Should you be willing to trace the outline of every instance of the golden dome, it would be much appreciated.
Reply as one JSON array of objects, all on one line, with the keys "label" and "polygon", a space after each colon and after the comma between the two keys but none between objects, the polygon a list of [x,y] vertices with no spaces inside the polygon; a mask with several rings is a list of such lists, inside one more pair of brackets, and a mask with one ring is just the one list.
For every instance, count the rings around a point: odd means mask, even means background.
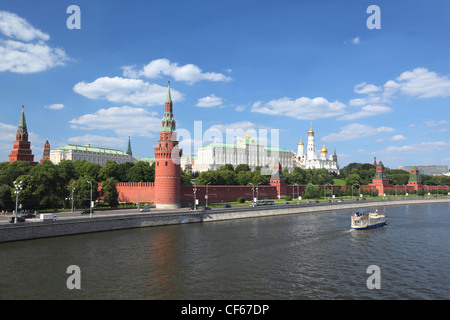
[{"label": "golden dome", "polygon": [[309,136],[310,135],[314,135],[314,132],[312,128],[308,131]]},{"label": "golden dome", "polygon": [[321,153],[327,153],[328,152],[326,148],[325,147],[324,145],[322,149],[321,148]]},{"label": "golden dome", "polygon": [[251,138],[248,134],[243,138],[246,139],[251,139]]},{"label": "golden dome", "polygon": [[303,145],[305,144],[301,141],[297,144],[299,145]]}]

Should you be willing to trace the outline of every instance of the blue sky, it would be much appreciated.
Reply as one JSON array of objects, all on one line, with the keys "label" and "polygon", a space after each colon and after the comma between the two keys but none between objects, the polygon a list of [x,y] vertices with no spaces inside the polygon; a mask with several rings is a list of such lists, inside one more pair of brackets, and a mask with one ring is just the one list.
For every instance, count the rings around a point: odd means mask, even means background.
[{"label": "blue sky", "polygon": [[[53,148],[68,144],[88,144],[125,150],[130,135],[134,157],[151,157],[158,138],[168,79],[171,83],[175,117],[185,154],[195,152],[198,145],[212,138],[211,131],[240,130],[263,140],[264,133],[279,130],[279,147],[296,150],[299,140],[306,142],[310,123],[315,131],[317,151],[325,144],[330,153],[336,148],[340,166],[353,162],[372,162],[375,156],[388,167],[395,168],[402,165],[450,165],[449,107],[450,97],[450,18],[450,3],[446,1],[323,0],[307,1],[216,0],[212,1],[100,1],[39,1],[1,0],[0,12],[0,161],[8,161],[23,104],[25,109],[35,161],[42,157],[44,141],[48,138]],[[66,22],[71,15],[66,12],[72,3],[80,8],[81,29],[68,29]],[[380,7],[381,29],[368,29],[366,22],[372,16],[366,12],[370,4]],[[193,127],[201,120],[201,133]]]}]

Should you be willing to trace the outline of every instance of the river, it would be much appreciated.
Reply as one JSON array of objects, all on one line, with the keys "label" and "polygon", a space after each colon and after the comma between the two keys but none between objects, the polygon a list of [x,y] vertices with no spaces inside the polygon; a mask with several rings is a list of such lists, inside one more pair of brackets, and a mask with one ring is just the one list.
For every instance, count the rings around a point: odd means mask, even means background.
[{"label": "river", "polygon": [[[0,244],[0,299],[162,299],[179,300],[184,299],[213,300],[270,299],[279,300],[302,299],[450,299],[450,234],[450,203],[378,207],[379,211],[388,214],[388,226],[368,230],[350,230],[350,210],[332,211],[248,219],[114,231]],[[79,277],[73,280],[80,285],[80,289],[69,289],[67,283],[72,274],[67,270],[70,265],[79,267]],[[369,289],[367,283],[372,274],[367,269],[374,265],[379,268],[378,277],[379,289]]]}]

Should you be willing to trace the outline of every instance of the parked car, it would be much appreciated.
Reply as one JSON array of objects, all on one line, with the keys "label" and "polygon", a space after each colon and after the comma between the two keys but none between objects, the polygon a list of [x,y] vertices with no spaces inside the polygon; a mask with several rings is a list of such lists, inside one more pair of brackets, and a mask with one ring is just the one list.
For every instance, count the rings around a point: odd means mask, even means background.
[{"label": "parked car", "polygon": [[232,206],[228,203],[225,205],[224,206],[225,208],[229,208]]},{"label": "parked car", "polygon": [[[82,210],[81,214],[90,214],[90,209],[87,209],[83,211]],[[92,213],[94,213],[94,210],[92,210]]]},{"label": "parked car", "polygon": [[204,207],[203,210],[211,210],[211,208],[209,207]]},{"label": "parked car", "polygon": [[[22,217],[17,216],[19,217],[17,217],[17,222],[25,222],[26,219]],[[11,217],[10,221],[8,222],[13,223],[15,222],[15,217]]]},{"label": "parked car", "polygon": [[151,210],[147,207],[145,207],[141,209],[140,208],[140,212],[148,212]]},{"label": "parked car", "polygon": [[33,214],[25,214],[27,215],[22,215],[22,218],[27,219],[35,218],[36,216]]}]

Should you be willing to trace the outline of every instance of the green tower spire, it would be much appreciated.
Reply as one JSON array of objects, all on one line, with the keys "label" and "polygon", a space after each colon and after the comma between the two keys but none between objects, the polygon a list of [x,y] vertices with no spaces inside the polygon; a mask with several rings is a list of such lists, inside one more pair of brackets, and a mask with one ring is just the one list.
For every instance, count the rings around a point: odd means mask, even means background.
[{"label": "green tower spire", "polygon": [[166,104],[168,102],[172,102],[170,90],[170,81],[168,81],[168,88],[166,100]]},{"label": "green tower spire", "polygon": [[24,105],[22,105],[22,111],[20,119],[17,133],[28,134],[24,111]]},{"label": "green tower spire", "polygon": [[127,154],[131,156],[132,156],[132,152],[131,145],[130,136],[129,138],[128,145]]}]

